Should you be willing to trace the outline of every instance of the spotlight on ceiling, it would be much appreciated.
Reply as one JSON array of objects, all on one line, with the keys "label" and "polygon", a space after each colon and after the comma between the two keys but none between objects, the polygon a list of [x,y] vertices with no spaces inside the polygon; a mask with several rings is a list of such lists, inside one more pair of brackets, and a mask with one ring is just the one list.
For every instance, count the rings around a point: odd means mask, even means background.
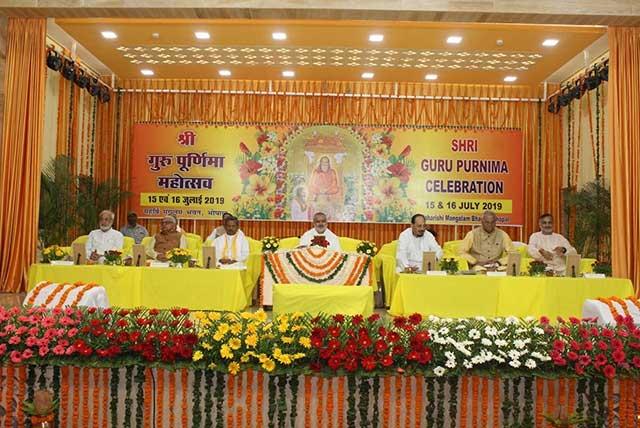
[{"label": "spotlight on ceiling", "polygon": [[46,61],[49,68],[55,71],[59,71],[62,67],[63,61],[58,52],[53,49],[49,49],[47,55],[47,59]]},{"label": "spotlight on ceiling", "polygon": [[374,73],[372,72],[365,72],[360,76],[364,79],[372,79],[374,77]]},{"label": "spotlight on ceiling", "polygon": [[231,72],[230,70],[222,69],[223,70],[219,70],[218,73],[220,76],[225,77],[231,76]]},{"label": "spotlight on ceiling", "polygon": [[370,34],[369,37],[369,41],[372,42],[382,42],[384,39],[384,35],[382,34]]},{"label": "spotlight on ceiling", "polygon": [[437,74],[426,74],[425,76],[425,80],[431,80],[431,81],[439,79]]},{"label": "spotlight on ceiling", "polygon": [[152,76],[154,75],[154,71],[149,69],[141,69],[140,71],[142,75],[147,76]]},{"label": "spotlight on ceiling", "polygon": [[285,77],[295,77],[295,72],[291,70],[286,70],[282,72],[282,76]]},{"label": "spotlight on ceiling", "polygon": [[195,37],[199,40],[209,40],[210,38],[210,34],[207,32],[201,31],[199,31],[194,33]]},{"label": "spotlight on ceiling", "polygon": [[517,78],[516,76],[507,76],[503,78],[504,82],[508,82],[509,83],[514,82],[518,79]]},{"label": "spotlight on ceiling", "polygon": [[287,38],[287,34],[283,32],[273,32],[272,35],[273,40],[286,40]]},{"label": "spotlight on ceiling", "polygon": [[76,71],[75,68],[75,64],[72,60],[68,59],[65,59],[62,68],[61,73],[65,79],[69,80],[73,80]]},{"label": "spotlight on ceiling", "polygon": [[547,39],[543,41],[542,45],[546,47],[552,47],[556,46],[559,42],[559,40],[557,39]]},{"label": "spotlight on ceiling", "polygon": [[450,44],[460,44],[463,38],[460,36],[449,36],[447,39],[447,43]]},{"label": "spotlight on ceiling", "polygon": [[102,31],[101,34],[103,38],[111,40],[116,39],[117,39],[117,35],[115,32],[111,31]]}]

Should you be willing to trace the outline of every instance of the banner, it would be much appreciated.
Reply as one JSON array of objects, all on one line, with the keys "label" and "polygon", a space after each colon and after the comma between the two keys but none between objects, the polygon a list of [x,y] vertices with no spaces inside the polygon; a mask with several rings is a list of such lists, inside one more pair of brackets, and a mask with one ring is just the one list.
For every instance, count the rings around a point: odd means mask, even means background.
[{"label": "banner", "polygon": [[471,130],[391,129],[322,125],[316,126],[223,126],[135,124],[131,168],[132,208],[142,217],[161,217],[170,213],[185,219],[219,219],[225,210],[243,219],[309,221],[315,212],[324,211],[331,221],[407,223],[414,213],[424,213],[429,224],[476,224],[484,210],[496,211],[500,225],[523,225],[522,135],[520,131]]}]

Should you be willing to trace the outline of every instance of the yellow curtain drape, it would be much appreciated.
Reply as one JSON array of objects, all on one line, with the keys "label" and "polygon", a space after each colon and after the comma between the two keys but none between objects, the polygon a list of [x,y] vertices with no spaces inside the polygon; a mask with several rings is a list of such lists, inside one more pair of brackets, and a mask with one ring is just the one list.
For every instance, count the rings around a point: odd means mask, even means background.
[{"label": "yellow curtain drape", "polygon": [[[542,95],[539,87],[367,82],[261,81],[170,80],[119,81],[119,87],[137,91],[119,93],[111,103],[115,105],[115,111],[103,113],[113,118],[116,128],[101,127],[100,141],[110,146],[101,148],[106,153],[102,159],[106,167],[115,168],[114,172],[121,183],[130,183],[135,174],[130,163],[133,124],[144,121],[166,122],[195,121],[242,124],[247,123],[310,123],[376,125],[398,127],[409,126],[488,128],[516,128],[522,130],[524,142],[524,182],[525,228],[505,228],[514,239],[526,241],[531,232],[537,230],[537,218],[541,212],[550,212],[560,219],[561,207],[560,199],[562,160],[561,115],[548,114],[545,103],[511,100],[515,98],[537,98]],[[370,240],[380,244],[394,240],[407,225],[397,224],[340,223],[330,226],[338,235]],[[267,235],[283,236],[298,236],[310,227],[305,223],[274,221],[243,221],[242,227],[246,234],[257,239]],[[470,228],[466,226],[435,226],[440,242],[462,238]],[[207,236],[218,223],[213,221],[180,221],[185,230]],[[434,98],[413,99],[339,96],[342,93],[381,95],[392,94]],[[120,208],[118,219],[124,221],[127,204]],[[158,229],[154,221],[149,223],[150,233]],[[289,93],[305,93],[295,97]],[[150,89],[164,92],[146,92]],[[473,101],[469,97],[482,98]],[[190,92],[169,92],[179,90]]]},{"label": "yellow curtain drape", "polygon": [[0,285],[2,291],[18,291],[26,286],[28,266],[34,261],[38,235],[38,221],[40,178],[40,162],[44,114],[45,64],[45,50],[46,18],[27,19],[19,18],[10,18],[8,22],[6,62],[4,88],[5,92],[4,117],[2,141],[0,156],[0,235]]},{"label": "yellow curtain drape", "polygon": [[609,110],[610,120],[609,135],[612,146],[611,201],[612,233],[612,255],[614,275],[631,279],[637,292],[640,285],[640,270],[638,264],[638,258],[640,246],[640,73],[640,27],[631,28],[613,27],[609,29]]}]

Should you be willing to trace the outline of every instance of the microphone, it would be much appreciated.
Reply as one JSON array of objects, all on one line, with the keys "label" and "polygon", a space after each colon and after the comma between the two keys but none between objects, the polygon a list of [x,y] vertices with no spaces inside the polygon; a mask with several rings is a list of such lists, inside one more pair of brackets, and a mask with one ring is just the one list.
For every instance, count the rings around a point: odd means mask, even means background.
[{"label": "microphone", "polygon": [[140,262],[141,256],[142,255],[138,254],[136,262],[136,266],[140,266]]},{"label": "microphone", "polygon": [[208,257],[207,259],[206,268],[209,269],[210,267],[211,257]]},{"label": "microphone", "polygon": [[431,271],[432,270],[431,267],[431,262],[428,262],[427,267],[428,268],[427,271]]},{"label": "microphone", "polygon": [[575,265],[572,265],[572,277],[574,277],[575,279],[576,275]]},{"label": "microphone", "polygon": [[513,276],[516,276],[516,265],[517,264],[513,263],[512,268]]},{"label": "microphone", "polygon": [[76,263],[74,264],[79,265],[81,254],[82,253],[77,253],[76,259]]}]

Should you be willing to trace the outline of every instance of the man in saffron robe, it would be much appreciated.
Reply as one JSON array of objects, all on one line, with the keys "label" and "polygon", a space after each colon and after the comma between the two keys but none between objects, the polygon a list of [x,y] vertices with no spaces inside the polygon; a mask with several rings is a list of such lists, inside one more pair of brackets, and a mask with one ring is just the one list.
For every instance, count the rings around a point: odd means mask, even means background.
[{"label": "man in saffron robe", "polygon": [[342,205],[341,196],[342,198],[342,191],[336,171],[331,166],[330,160],[328,156],[322,156],[319,161],[318,167],[312,172],[309,182],[309,193],[311,206],[310,209],[311,212],[318,211],[323,211],[328,213],[331,219],[335,211],[336,205]]}]

